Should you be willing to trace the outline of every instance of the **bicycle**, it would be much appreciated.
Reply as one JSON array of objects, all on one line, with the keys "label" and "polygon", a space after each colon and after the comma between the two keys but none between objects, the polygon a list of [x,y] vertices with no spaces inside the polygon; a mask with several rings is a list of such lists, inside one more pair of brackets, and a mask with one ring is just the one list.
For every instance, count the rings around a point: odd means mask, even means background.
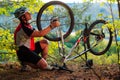
[{"label": "bicycle", "polygon": [[[61,25],[60,27],[55,29],[48,34],[49,35],[43,36],[47,39],[51,41],[57,41],[59,46],[59,52],[60,56],[62,56],[64,66],[65,68],[65,63],[70,60],[77,58],[82,55],[89,51],[93,54],[96,55],[102,55],[107,52],[111,45],[112,41],[112,34],[111,30],[107,27],[106,28],[102,28],[103,24],[104,25],[108,23],[104,20],[97,20],[90,25],[88,29],[88,23],[85,23],[85,27],[83,31],[81,32],[80,36],[75,43],[67,55],[65,52],[64,47],[64,39],[68,37],[71,33],[74,27],[75,22],[74,21],[74,15],[70,7],[66,4],[62,2],[58,1],[51,1],[42,6],[42,7],[39,11],[37,17],[37,26],[39,30],[40,30],[44,29],[47,24],[49,24],[51,17],[53,18],[57,17],[61,23]],[[74,55],[72,55],[73,54],[72,51],[78,46],[81,41],[83,41],[85,49],[81,52],[77,53],[79,52],[74,53]],[[103,44],[106,43],[105,48],[103,45],[101,48],[101,44]],[[60,48],[60,43],[63,46],[61,47]],[[48,10],[51,9],[50,11]],[[57,13],[60,12],[59,14]],[[71,54],[72,56],[71,58]]]}]

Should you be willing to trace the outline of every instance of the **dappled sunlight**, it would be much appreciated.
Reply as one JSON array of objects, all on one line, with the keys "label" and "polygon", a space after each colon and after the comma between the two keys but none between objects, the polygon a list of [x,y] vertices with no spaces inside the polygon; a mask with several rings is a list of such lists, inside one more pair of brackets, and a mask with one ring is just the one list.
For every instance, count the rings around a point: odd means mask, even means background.
[{"label": "dappled sunlight", "polygon": [[[117,5],[115,0],[0,0],[0,35],[0,80],[10,80],[8,79],[16,80],[47,80],[119,80],[120,78],[120,73],[119,66],[120,62],[119,58],[120,42],[120,21],[118,18],[118,10]],[[20,61],[18,60],[16,52],[19,48],[14,45],[14,38],[13,34],[16,27],[19,23],[19,19],[15,18],[13,13],[16,8],[21,7],[19,6],[24,6],[29,8],[29,11],[33,17],[31,21],[29,22],[35,29],[40,31],[48,27],[49,30],[51,30],[48,34],[43,37],[39,37],[35,38],[35,41],[39,41],[43,39],[47,39],[49,43],[47,61],[50,66],[55,67],[55,69],[51,71],[44,70],[38,69],[34,69],[31,67],[27,65],[27,68],[29,68],[29,71],[22,72],[21,69],[23,67]],[[56,19],[61,23],[59,27],[53,29],[50,25],[52,21],[56,21]],[[114,31],[116,30],[117,34],[117,41],[118,45],[116,44]],[[94,65],[89,65],[88,61],[92,61]],[[114,22],[112,22],[113,17],[114,18]],[[52,65],[58,65],[58,67],[54,66]],[[48,3],[50,1],[54,1],[50,3]],[[72,72],[68,71],[70,70],[74,72]],[[41,54],[39,56],[43,57],[41,55]],[[31,60],[33,60],[32,57]],[[56,2],[59,1],[61,2]]]}]

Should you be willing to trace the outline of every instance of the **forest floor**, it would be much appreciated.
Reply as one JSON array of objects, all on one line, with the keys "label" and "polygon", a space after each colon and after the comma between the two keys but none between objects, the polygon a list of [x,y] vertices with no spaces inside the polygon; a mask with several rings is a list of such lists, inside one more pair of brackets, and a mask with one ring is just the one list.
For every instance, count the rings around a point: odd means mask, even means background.
[{"label": "forest floor", "polygon": [[28,68],[30,69],[29,71],[25,71],[25,72],[20,71],[21,67],[21,66],[16,63],[11,63],[13,64],[8,63],[10,64],[3,64],[5,65],[1,64],[0,67],[0,80],[120,80],[120,73],[118,64],[104,65],[98,65],[94,64],[90,69],[82,67],[82,64],[71,64],[67,65],[68,69],[72,70],[74,72],[70,72],[65,70],[57,70],[49,71],[45,71],[33,69]]}]

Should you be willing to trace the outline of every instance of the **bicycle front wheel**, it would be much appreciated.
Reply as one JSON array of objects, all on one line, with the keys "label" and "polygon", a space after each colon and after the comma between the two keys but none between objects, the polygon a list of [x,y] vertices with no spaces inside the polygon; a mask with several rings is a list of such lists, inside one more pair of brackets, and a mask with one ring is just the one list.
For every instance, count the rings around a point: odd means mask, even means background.
[{"label": "bicycle front wheel", "polygon": [[[58,17],[59,20],[61,24],[60,27],[59,27],[62,32],[62,34],[64,39],[68,36],[69,36],[73,29],[74,25],[74,18],[73,13],[70,7],[66,4],[62,2],[58,1],[51,1],[49,2],[42,6],[42,7],[39,11],[37,17],[37,26],[39,30],[42,30],[46,28],[50,23],[50,19],[53,17]],[[49,40],[52,41],[59,41],[61,40],[61,36],[58,36],[57,32],[58,28],[56,28],[51,31],[45,36],[44,37]]]},{"label": "bicycle front wheel", "polygon": [[[104,20],[96,20],[96,21],[92,23],[89,29],[90,30],[88,39],[87,44],[88,48],[91,48],[90,51],[92,53],[95,55],[101,55],[108,51],[109,47],[110,48],[112,41],[112,34],[111,30],[106,26],[105,28],[104,26],[107,22]],[[96,45],[96,46],[92,48],[92,47],[95,43]]]}]

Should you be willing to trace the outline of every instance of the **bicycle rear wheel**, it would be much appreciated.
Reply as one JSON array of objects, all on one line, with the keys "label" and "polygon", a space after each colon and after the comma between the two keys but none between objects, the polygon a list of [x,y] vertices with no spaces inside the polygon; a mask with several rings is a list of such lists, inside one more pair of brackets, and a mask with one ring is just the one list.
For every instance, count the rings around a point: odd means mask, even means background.
[{"label": "bicycle rear wheel", "polygon": [[[103,29],[103,27],[106,23],[106,21],[104,20],[96,20],[96,21],[92,23],[89,29],[90,33],[89,31],[89,35],[87,43],[88,48],[91,48],[90,51],[92,53],[95,55],[101,55],[108,51],[109,47],[110,48],[112,41],[113,36],[112,38],[112,32],[111,31],[108,27],[104,27]],[[98,44],[96,46],[92,48],[92,47],[94,44]]]},{"label": "bicycle rear wheel", "polygon": [[[59,27],[63,34],[63,36],[64,40],[67,36],[69,36],[73,29],[74,25],[74,18],[73,13],[70,7],[66,4],[62,2],[58,1],[51,1],[49,2],[42,6],[42,7],[39,11],[37,17],[37,26],[39,30],[42,30],[47,27],[50,23],[50,19],[53,17],[58,17],[59,20],[61,24],[61,26]],[[58,29],[59,28],[55,28],[55,29],[51,31],[45,36],[44,37],[49,40],[52,41],[60,41],[61,39],[61,37],[56,34],[58,33],[56,33]]]}]

